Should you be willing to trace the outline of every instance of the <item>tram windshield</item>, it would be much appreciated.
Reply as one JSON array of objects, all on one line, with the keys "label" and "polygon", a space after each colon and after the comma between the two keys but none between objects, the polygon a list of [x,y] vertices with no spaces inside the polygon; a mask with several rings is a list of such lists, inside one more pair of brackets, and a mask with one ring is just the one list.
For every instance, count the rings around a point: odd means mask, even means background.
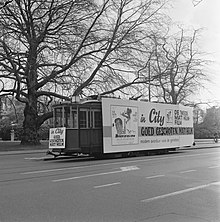
[{"label": "tram windshield", "polygon": [[63,107],[58,107],[54,108],[54,126],[57,127],[77,128],[78,127],[77,120],[78,120],[77,115],[77,109],[70,106],[61,106]]},{"label": "tram windshield", "polygon": [[55,116],[54,114],[55,120],[54,119],[55,127],[62,127],[63,126],[62,121],[62,108],[57,108],[53,111],[55,111]]}]

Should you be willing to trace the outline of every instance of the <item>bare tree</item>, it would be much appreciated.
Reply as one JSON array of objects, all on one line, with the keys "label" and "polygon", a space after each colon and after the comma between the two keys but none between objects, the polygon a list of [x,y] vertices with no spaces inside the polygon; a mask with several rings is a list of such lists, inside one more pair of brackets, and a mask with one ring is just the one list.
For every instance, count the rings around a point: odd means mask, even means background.
[{"label": "bare tree", "polygon": [[198,37],[199,30],[195,30],[190,34],[185,30],[181,28],[180,32],[170,36],[166,36],[158,42],[155,43],[155,61],[153,67],[154,71],[158,74],[157,84],[158,83],[157,91],[158,97],[162,98],[164,102],[169,103],[177,104],[186,101],[188,97],[195,93],[201,84],[201,80],[205,78],[204,66],[208,61],[204,59],[203,55],[196,45]]},{"label": "bare tree", "polygon": [[[51,117],[52,113],[39,114],[38,105],[45,97],[49,103],[54,97],[62,99],[70,99],[70,96],[83,95],[92,91],[97,92],[97,88],[104,90],[109,90],[108,84],[104,84],[105,88],[103,88],[103,83],[125,83],[127,77],[139,80],[135,75],[136,66],[140,68],[140,60],[142,53],[146,53],[146,40],[151,32],[158,24],[160,15],[158,12],[165,4],[166,0],[158,0],[154,1],[148,0],[143,1],[127,0],[105,0],[101,1],[83,0],[13,0],[4,2],[0,9],[0,63],[1,95],[15,95],[17,100],[25,104],[23,125],[24,131],[21,144],[39,144],[38,130],[41,125],[47,118]],[[133,73],[132,77],[127,73]]]}]

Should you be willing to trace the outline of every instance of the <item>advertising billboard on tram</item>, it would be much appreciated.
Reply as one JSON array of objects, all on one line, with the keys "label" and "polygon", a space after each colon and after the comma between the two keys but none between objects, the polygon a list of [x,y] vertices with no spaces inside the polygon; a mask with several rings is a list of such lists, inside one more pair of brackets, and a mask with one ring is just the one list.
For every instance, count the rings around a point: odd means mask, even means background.
[{"label": "advertising billboard on tram", "polygon": [[192,145],[194,139],[193,132],[193,112],[192,108],[180,105],[153,103],[139,101],[104,98],[102,100],[103,130],[103,149],[104,153],[132,151],[154,149],[159,149],[177,147]]}]

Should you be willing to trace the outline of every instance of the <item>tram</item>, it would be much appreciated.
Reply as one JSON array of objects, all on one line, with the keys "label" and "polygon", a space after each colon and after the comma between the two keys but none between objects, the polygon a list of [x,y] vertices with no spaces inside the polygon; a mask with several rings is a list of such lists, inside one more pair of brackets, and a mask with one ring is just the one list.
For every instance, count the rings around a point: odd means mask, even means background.
[{"label": "tram", "polygon": [[191,146],[194,141],[193,118],[193,112],[192,108],[186,106],[180,105],[165,104],[131,100],[126,100],[115,98],[99,98],[93,99],[91,97],[83,100],[75,99],[74,102],[64,102],[53,105],[53,120],[54,126],[50,129],[49,138],[49,147],[48,154],[54,155],[54,157],[61,155],[86,155],[100,157],[107,155],[120,155],[124,156],[134,154],[146,154],[152,151],[163,152],[172,151],[184,146]]}]

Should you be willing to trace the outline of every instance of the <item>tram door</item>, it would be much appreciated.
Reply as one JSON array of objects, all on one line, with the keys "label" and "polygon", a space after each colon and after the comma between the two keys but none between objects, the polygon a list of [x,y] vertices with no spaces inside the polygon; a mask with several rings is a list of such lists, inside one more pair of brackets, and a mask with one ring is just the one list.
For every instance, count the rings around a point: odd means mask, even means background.
[{"label": "tram door", "polygon": [[100,108],[86,107],[80,107],[79,114],[79,130],[80,128],[79,135],[79,141],[80,149],[81,147],[83,153],[90,153],[88,154],[96,153],[100,153],[102,150],[102,117],[101,110]]}]

